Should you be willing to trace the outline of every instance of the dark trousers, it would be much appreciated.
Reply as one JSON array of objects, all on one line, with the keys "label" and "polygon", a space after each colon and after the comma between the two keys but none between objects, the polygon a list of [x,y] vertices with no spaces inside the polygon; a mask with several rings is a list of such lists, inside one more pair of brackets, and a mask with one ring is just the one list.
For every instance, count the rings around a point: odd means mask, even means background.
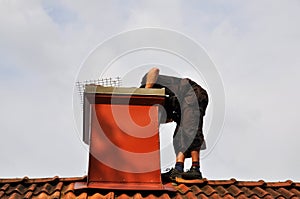
[{"label": "dark trousers", "polygon": [[205,142],[203,132],[203,119],[208,103],[208,96],[206,91],[200,86],[193,81],[189,80],[190,84],[190,88],[185,92],[180,104],[181,116],[181,120],[177,122],[177,125],[174,133],[173,140],[173,144],[176,155],[180,152],[184,153],[185,157],[188,158],[191,156],[190,151],[200,151],[201,147]]}]

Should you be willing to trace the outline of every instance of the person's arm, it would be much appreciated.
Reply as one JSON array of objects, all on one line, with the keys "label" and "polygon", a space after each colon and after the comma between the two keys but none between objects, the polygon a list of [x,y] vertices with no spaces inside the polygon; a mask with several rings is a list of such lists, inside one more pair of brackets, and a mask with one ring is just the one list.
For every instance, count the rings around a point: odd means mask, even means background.
[{"label": "person's arm", "polygon": [[159,73],[159,69],[155,67],[152,68],[152,70],[151,68],[147,74],[147,76],[145,88],[152,88],[155,83],[156,83]]}]

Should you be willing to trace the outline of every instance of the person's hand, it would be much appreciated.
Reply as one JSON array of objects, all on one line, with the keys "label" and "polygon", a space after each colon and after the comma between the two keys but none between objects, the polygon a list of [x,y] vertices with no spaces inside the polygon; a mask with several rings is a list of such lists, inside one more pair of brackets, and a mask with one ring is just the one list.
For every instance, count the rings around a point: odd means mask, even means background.
[{"label": "person's hand", "polygon": [[155,67],[152,68],[152,70],[151,68],[147,74],[147,78],[145,88],[152,88],[153,86],[156,82],[159,74],[159,69]]}]

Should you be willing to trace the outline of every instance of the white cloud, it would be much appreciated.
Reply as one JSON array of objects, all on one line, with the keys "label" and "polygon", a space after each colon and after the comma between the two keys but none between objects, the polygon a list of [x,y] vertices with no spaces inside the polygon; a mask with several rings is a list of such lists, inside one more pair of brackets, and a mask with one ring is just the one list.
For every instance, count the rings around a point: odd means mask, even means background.
[{"label": "white cloud", "polygon": [[[224,134],[217,148],[224,147],[222,152],[217,149],[213,155],[223,154],[226,157],[222,160],[227,171],[222,170],[225,176],[234,176],[237,172],[241,178],[248,179],[250,175],[255,179],[263,178],[272,180],[292,178],[296,179],[299,174],[293,164],[298,162],[292,138],[298,137],[296,131],[297,116],[293,114],[299,111],[298,101],[300,96],[295,90],[295,85],[300,83],[296,76],[299,76],[299,72],[296,68],[300,59],[294,55],[299,51],[299,27],[294,25],[299,21],[298,3],[291,1],[284,4],[278,1],[264,2],[247,2],[239,8],[239,12],[224,20],[216,27],[211,36],[208,49],[214,55],[214,59],[222,74],[227,96],[227,114],[224,130]],[[237,17],[246,21],[237,21]],[[281,169],[282,164],[287,169]],[[274,170],[268,170],[271,166]],[[292,157],[296,158],[294,163]]]}]

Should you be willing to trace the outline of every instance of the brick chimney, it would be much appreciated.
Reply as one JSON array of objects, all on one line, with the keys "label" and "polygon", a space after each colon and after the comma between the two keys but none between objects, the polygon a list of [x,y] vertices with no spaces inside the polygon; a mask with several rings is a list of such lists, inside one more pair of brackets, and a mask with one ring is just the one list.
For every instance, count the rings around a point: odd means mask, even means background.
[{"label": "brick chimney", "polygon": [[86,183],[76,183],[75,189],[88,188],[118,189],[131,190],[158,190],[171,189],[162,185],[160,167],[159,120],[159,105],[163,105],[165,97],[164,89],[127,88],[117,87],[107,87],[92,85],[86,85],[84,93],[83,130],[83,140],[88,144],[90,149],[89,154],[88,177]]}]

